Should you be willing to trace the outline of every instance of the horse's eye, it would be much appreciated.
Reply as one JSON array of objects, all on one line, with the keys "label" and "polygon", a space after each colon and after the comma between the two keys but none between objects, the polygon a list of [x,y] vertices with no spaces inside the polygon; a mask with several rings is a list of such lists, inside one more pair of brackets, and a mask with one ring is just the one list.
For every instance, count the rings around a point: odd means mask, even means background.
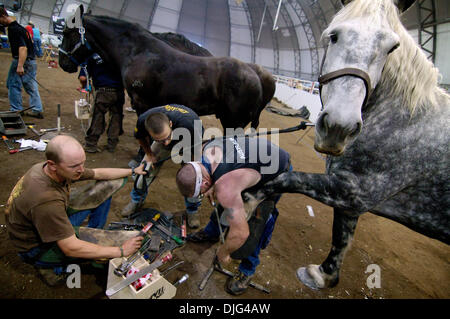
[{"label": "horse's eye", "polygon": [[396,50],[400,45],[398,42],[396,45],[392,47],[388,53],[389,54]]},{"label": "horse's eye", "polygon": [[338,39],[338,37],[336,33],[333,33],[329,34],[330,39],[332,43],[336,43]]}]

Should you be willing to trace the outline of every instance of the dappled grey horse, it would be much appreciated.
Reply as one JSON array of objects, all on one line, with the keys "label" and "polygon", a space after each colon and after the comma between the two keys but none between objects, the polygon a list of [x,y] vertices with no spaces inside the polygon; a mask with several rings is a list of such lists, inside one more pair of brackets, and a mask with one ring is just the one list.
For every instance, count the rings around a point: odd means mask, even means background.
[{"label": "dappled grey horse", "polygon": [[[359,216],[368,211],[398,222],[420,233],[448,244],[450,243],[450,98],[437,84],[439,73],[401,24],[397,10],[392,0],[355,0],[345,6],[334,18],[323,34],[324,39],[329,41],[320,76],[323,109],[316,123],[315,149],[328,155],[325,174],[316,174],[301,172],[288,172],[280,175],[254,196],[259,200],[272,193],[301,193],[334,208],[332,247],[327,259],[320,265],[311,265],[297,269],[297,276],[306,285],[314,289],[334,286],[338,283],[340,270],[345,253],[353,237]],[[399,1],[399,8],[407,8],[413,1]]]}]

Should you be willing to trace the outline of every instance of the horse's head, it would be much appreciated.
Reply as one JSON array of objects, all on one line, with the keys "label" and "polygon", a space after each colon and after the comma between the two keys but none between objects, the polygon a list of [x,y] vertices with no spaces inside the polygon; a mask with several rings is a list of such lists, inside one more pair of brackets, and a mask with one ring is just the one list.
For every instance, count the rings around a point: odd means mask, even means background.
[{"label": "horse's head", "polygon": [[62,69],[67,72],[72,73],[76,72],[78,70],[78,66],[86,60],[92,53],[88,43],[84,35],[85,30],[82,24],[83,7],[81,5],[72,17],[67,18],[63,34],[63,39],[59,49],[59,63]]},{"label": "horse's head", "polygon": [[[383,69],[389,54],[399,46],[399,37],[392,29],[387,22],[387,15],[397,12],[392,0],[356,0],[342,2],[346,5],[335,17],[322,36],[328,42],[322,63],[320,81],[320,95],[323,107],[316,124],[315,149],[320,152],[336,156],[341,155],[349,143],[355,139],[362,129],[362,112],[369,98],[372,91],[380,80]],[[402,2],[407,2],[412,4],[411,0],[399,1],[402,5],[402,9],[408,9]]]}]

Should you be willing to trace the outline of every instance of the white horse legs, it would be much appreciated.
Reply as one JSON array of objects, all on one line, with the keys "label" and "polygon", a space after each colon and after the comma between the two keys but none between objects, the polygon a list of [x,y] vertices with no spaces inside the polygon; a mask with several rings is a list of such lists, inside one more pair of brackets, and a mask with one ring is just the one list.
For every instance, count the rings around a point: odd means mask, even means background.
[{"label": "white horse legs", "polygon": [[339,280],[339,273],[346,251],[350,246],[357,223],[359,215],[352,212],[342,210],[334,208],[334,213],[332,247],[326,260],[320,265],[315,265],[313,264],[306,267],[300,267],[297,271],[297,278],[308,287],[312,289],[319,289],[332,287],[336,286]]}]

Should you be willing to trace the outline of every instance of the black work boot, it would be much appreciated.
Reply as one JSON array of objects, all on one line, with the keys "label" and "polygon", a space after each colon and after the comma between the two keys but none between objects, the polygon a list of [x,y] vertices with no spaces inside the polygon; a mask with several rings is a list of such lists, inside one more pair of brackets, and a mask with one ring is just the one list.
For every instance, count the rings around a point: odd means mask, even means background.
[{"label": "black work boot", "polygon": [[215,243],[219,241],[219,237],[212,237],[205,232],[204,229],[194,233],[187,236],[187,240],[191,242],[199,243],[206,242]]},{"label": "black work boot", "polygon": [[225,288],[227,292],[233,295],[240,295],[244,293],[246,291],[253,276],[248,276],[243,273],[239,271],[239,272],[233,277],[228,278],[226,283]]},{"label": "black work boot", "polygon": [[36,110],[32,110],[28,112],[23,113],[25,114],[23,115],[28,116],[40,119],[44,119],[43,112],[35,111]]},{"label": "black work boot", "polygon": [[56,274],[53,269],[49,269],[39,268],[37,270],[40,278],[44,283],[51,287],[55,287],[63,285],[65,283],[68,276],[67,274]]},{"label": "black work boot", "polygon": [[113,153],[114,152],[116,147],[118,143],[118,139],[112,139],[108,138],[108,142],[106,148],[107,151],[111,153]]},{"label": "black work boot", "polygon": [[85,152],[90,153],[100,153],[102,150],[98,147],[96,146],[98,145],[94,145],[88,144],[86,143],[84,147]]}]

